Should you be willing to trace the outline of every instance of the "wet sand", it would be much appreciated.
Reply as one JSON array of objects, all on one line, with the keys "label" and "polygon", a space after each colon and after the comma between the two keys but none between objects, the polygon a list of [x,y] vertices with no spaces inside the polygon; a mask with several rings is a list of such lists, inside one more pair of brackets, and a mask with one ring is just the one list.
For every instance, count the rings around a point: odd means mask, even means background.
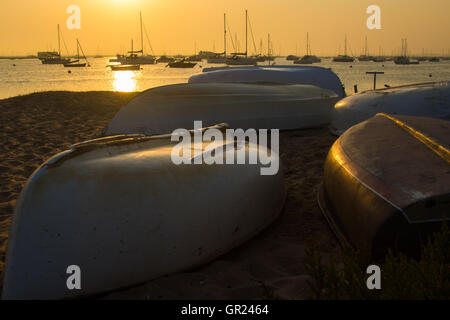
[{"label": "wet sand", "polygon": [[[209,264],[188,272],[163,277],[139,286],[105,295],[105,299],[179,299],[305,299],[309,297],[308,280],[304,267],[305,247],[310,239],[325,254],[338,249],[337,241],[329,229],[317,205],[316,196],[322,178],[323,166],[328,151],[335,139],[325,128],[318,128],[285,132],[280,134],[280,151],[285,169],[285,176],[288,192],[284,209],[279,219],[255,238]],[[48,158],[75,143],[101,136],[104,129],[120,107],[127,103],[135,94],[131,93],[97,92],[43,92],[0,100],[0,192],[0,274],[3,270],[8,234],[15,204],[21,190],[30,174]]]}]

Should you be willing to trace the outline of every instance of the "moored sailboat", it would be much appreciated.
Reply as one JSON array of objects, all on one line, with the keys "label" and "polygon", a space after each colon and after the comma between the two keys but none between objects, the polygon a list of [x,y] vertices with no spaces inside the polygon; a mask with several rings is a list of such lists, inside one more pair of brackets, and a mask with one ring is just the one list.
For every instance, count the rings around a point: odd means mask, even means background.
[{"label": "moored sailboat", "polygon": [[197,64],[196,62],[192,62],[185,60],[187,59],[182,59],[182,60],[170,62],[167,66],[171,68],[192,68]]},{"label": "moored sailboat", "polygon": [[358,57],[358,61],[363,61],[361,62],[369,61],[373,61],[373,57],[369,55],[368,47],[367,42],[367,35],[365,38],[365,43],[364,54]]},{"label": "moored sailboat", "polygon": [[158,63],[168,63],[175,62],[175,58],[166,56],[167,55],[163,55],[159,57],[156,61]]},{"label": "moored sailboat", "polygon": [[338,55],[337,57],[333,58],[333,62],[353,62],[354,60],[354,58],[347,55],[347,37],[345,34],[345,39],[344,43],[345,43],[344,47],[345,47],[344,51],[344,55]]},{"label": "moored sailboat", "polygon": [[218,53],[214,56],[207,59],[207,62],[213,64],[222,64],[226,63],[227,59],[227,43],[226,39],[227,35],[226,26],[226,15],[224,12],[224,52],[222,53]]},{"label": "moored sailboat", "polygon": [[58,53],[50,52],[52,53],[47,53],[41,60],[42,64],[62,64],[67,63],[71,60],[67,58],[62,58],[61,53],[60,37],[61,37],[59,24],[57,25],[58,43]]},{"label": "moored sailboat", "polygon": [[257,65],[257,59],[253,57],[248,57],[248,12],[246,9],[245,14],[245,27],[246,31],[245,36],[246,40],[245,41],[245,52],[243,53],[233,53],[232,56],[226,59],[226,64],[229,65]]},{"label": "moored sailboat", "polygon": [[140,37],[141,49],[136,51],[134,50],[133,45],[133,40],[132,42],[132,46],[128,56],[118,56],[117,58],[121,64],[137,64],[142,65],[151,64],[155,64],[156,60],[153,56],[144,54],[143,31],[142,15],[140,12]]},{"label": "moored sailboat", "polygon": [[309,39],[309,33],[307,33],[306,48],[306,55],[301,58],[294,61],[294,64],[310,64],[317,63],[321,62],[321,59],[312,54],[311,51]]},{"label": "moored sailboat", "polygon": [[[80,43],[79,42],[78,38],[76,39],[77,43],[77,59],[64,64],[64,67],[86,67],[86,66],[90,67],[90,66],[84,53]],[[80,62],[80,50],[81,50],[83,57],[86,62]]]},{"label": "moored sailboat", "polygon": [[419,61],[411,61],[407,55],[407,39],[402,39],[402,52],[401,56],[398,56],[393,59],[394,63],[398,65],[402,65],[419,64]]}]

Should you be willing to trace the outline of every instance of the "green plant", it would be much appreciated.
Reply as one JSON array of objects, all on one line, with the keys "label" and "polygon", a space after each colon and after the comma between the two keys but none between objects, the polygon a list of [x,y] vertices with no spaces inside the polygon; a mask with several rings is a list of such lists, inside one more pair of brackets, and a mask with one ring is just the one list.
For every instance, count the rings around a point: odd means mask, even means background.
[{"label": "green plant", "polygon": [[313,280],[309,283],[313,299],[450,299],[450,232],[445,222],[440,232],[434,234],[421,249],[421,257],[417,260],[409,257],[401,253],[395,254],[390,250],[383,260],[376,263],[381,269],[381,290],[369,290],[366,285],[366,281],[369,276],[366,272],[367,267],[373,263],[369,252],[345,247],[339,260],[335,255],[331,254],[328,263],[323,263],[323,257],[312,244],[306,250],[306,270]]}]

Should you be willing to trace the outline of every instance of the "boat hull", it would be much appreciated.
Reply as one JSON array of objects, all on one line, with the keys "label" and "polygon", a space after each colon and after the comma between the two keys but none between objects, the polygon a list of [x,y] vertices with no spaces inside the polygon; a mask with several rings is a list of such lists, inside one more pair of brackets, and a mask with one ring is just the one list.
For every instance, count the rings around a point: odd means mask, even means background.
[{"label": "boat hull", "polygon": [[118,60],[121,64],[126,65],[132,65],[136,64],[143,65],[147,65],[156,64],[156,60],[154,57],[148,56],[139,56],[135,57],[124,57],[118,58]]},{"label": "boat hull", "polygon": [[247,66],[253,66],[257,65],[257,59],[249,57],[238,57],[236,58],[227,58],[225,62],[228,65]]},{"label": "boat hull", "polygon": [[[94,140],[72,148],[48,160],[30,177],[17,204],[10,233],[3,292],[3,299],[55,299],[84,297],[141,283],[164,275],[182,271],[208,262],[246,241],[269,225],[279,214],[284,203],[285,193],[282,170],[271,176],[260,176],[260,165],[172,164],[171,151],[176,142],[170,142],[170,137],[120,136],[99,140]],[[81,271],[81,290],[67,290],[66,281],[70,275],[65,272],[70,265],[79,266]],[[210,156],[201,144],[195,143],[192,148],[201,151],[204,160]],[[244,146],[246,155],[259,145],[248,143]],[[234,152],[235,143],[234,147],[224,153]]]},{"label": "boat hull", "polygon": [[357,248],[370,251],[376,257],[381,257],[390,249],[416,255],[420,252],[420,241],[425,241],[431,232],[440,230],[442,221],[450,219],[443,214],[450,212],[450,156],[436,154],[428,143],[420,140],[422,136],[431,137],[435,144],[447,150],[450,143],[450,122],[438,119],[402,116],[392,116],[380,114],[349,129],[335,142],[330,150],[325,164],[323,185],[319,197],[319,203],[331,227],[343,244],[349,244]]},{"label": "boat hull", "polygon": [[172,85],[149,89],[140,94],[123,107],[119,111],[109,124],[105,134],[110,135],[126,133],[155,134],[169,133],[179,128],[192,129],[195,121],[202,121],[203,126],[207,126],[222,122],[229,124],[231,128],[252,129],[278,129],[283,130],[321,126],[329,123],[332,106],[338,99],[337,95],[330,91],[313,86],[299,85],[283,85],[226,84],[210,83],[208,84],[184,84]]},{"label": "boat hull", "polygon": [[190,77],[188,81],[190,83],[263,83],[286,84],[303,84],[316,86],[333,91],[341,98],[345,97],[345,92],[342,83],[335,73],[328,69],[316,66],[258,66],[256,67],[244,67],[234,68],[226,67],[204,68],[202,73]]},{"label": "boat hull", "polygon": [[354,62],[355,59],[351,57],[347,56],[339,56],[334,58],[333,57],[333,62]]},{"label": "boat hull", "polygon": [[299,57],[294,55],[288,55],[286,58],[287,61],[294,61],[299,59]]},{"label": "boat hull", "polygon": [[294,64],[307,64],[320,63],[321,61],[321,59],[315,56],[307,55],[304,56],[294,61]]},{"label": "boat hull", "polygon": [[108,66],[110,67],[112,71],[133,71],[140,70],[140,65],[112,65]]},{"label": "boat hull", "polygon": [[67,64],[64,64],[64,67],[68,67],[66,68],[73,67],[86,67],[86,63],[71,63]]},{"label": "boat hull", "polygon": [[192,68],[198,63],[190,62],[172,62],[167,65],[171,68]]},{"label": "boat hull", "polygon": [[161,57],[155,61],[157,62],[155,63],[168,63],[175,62],[175,58],[167,57]]},{"label": "boat hull", "polygon": [[45,59],[41,60],[42,64],[65,64],[70,62],[70,59],[66,59],[62,58],[61,59],[57,58],[51,58],[49,59]]},{"label": "boat hull", "polygon": [[338,102],[332,112],[332,117],[330,126],[330,130],[334,135],[339,135],[352,126],[358,123],[368,119],[380,112],[386,113],[439,118],[443,119],[450,120],[450,82],[437,82],[431,83],[417,84],[367,91],[344,98]]}]

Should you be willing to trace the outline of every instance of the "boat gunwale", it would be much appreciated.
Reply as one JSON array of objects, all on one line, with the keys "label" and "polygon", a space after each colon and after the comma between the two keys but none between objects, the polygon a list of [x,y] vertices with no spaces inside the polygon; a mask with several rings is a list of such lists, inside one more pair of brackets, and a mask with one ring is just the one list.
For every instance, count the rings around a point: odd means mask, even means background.
[{"label": "boat gunwale", "polygon": [[[351,176],[363,186],[397,210],[399,211],[409,224],[418,224],[445,221],[450,221],[450,216],[430,219],[415,219],[413,220],[406,214],[405,209],[415,205],[415,204],[435,198],[435,196],[424,198],[419,201],[410,202],[402,208],[402,207],[396,204],[383,194],[376,190],[376,186],[382,185],[389,190],[389,185],[378,179],[370,172],[363,168],[350,157],[342,146],[342,138],[346,133],[351,132],[353,127],[352,127],[346,131],[338,138],[330,149],[329,154],[333,152],[339,155],[342,159],[338,159],[335,155],[333,158],[339,165],[342,168]],[[429,151],[434,151],[425,145]],[[374,118],[377,116],[382,116],[381,114],[377,114]],[[355,171],[360,174],[354,174]],[[369,186],[374,184],[374,187]],[[417,141],[421,143],[423,141]]]},{"label": "boat gunwale", "polygon": [[[319,87],[319,86],[311,84],[285,83],[266,82],[209,82],[205,83],[185,83],[171,84],[150,88],[140,92],[130,101],[130,103],[137,98],[142,96],[142,95],[152,91],[161,90],[168,88],[179,87],[184,87],[212,85],[221,85],[233,87],[234,86],[238,87],[240,85],[247,85],[256,87],[258,89],[263,89],[264,87],[273,88],[284,86],[291,87],[289,86],[309,87],[321,89],[317,91],[325,91],[331,95],[327,96],[318,96],[311,98],[306,97],[296,98],[296,100],[306,100],[329,99],[334,99],[339,98],[338,94],[332,90]],[[242,93],[228,94],[224,93],[210,94],[205,94],[201,93],[193,95],[175,95],[171,94],[165,95],[155,95],[162,97],[214,97],[221,96],[225,97],[230,96],[256,96],[261,97],[261,95],[255,92],[256,93]],[[276,95],[289,97],[291,94],[285,94],[282,93],[278,94],[267,94],[268,96],[272,96]]]},{"label": "boat gunwale", "polygon": [[[172,134],[145,135],[141,134],[119,134],[117,135],[107,136],[89,140],[72,145],[66,150],[52,157],[48,160],[40,167],[37,170],[42,167],[46,166],[50,168],[59,166],[66,161],[79,155],[95,150],[106,147],[126,145],[136,143],[141,143],[153,140],[171,140]],[[209,129],[217,129],[223,132],[230,127],[227,123],[221,123],[216,125],[202,128],[198,130],[187,130],[192,137],[197,132],[204,132]]]},{"label": "boat gunwale", "polygon": [[[434,88],[439,87],[446,86],[450,85],[450,81],[434,81],[430,82],[422,82],[407,84],[382,88],[365,90],[355,94],[349,96],[349,97],[362,94],[365,93],[385,93],[385,91],[393,90],[393,94],[394,92],[398,93],[394,89],[403,89],[412,88],[410,89],[419,88]],[[399,92],[403,92],[405,91],[401,91]]]}]

